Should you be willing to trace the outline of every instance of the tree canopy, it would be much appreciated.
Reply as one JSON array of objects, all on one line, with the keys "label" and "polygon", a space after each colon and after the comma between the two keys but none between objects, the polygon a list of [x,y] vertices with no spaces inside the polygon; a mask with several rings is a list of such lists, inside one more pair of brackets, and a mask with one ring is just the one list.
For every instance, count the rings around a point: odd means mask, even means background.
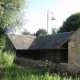
[{"label": "tree canopy", "polygon": [[5,42],[5,38],[4,33],[7,31],[12,29],[12,30],[16,28],[16,27],[20,27],[24,24],[23,15],[23,9],[25,8],[26,4],[25,0],[0,0],[0,51],[3,45],[4,47]]},{"label": "tree canopy", "polygon": [[42,36],[47,34],[47,31],[44,29],[40,29],[36,32],[36,36]]},{"label": "tree canopy", "polygon": [[57,33],[57,28],[53,28],[52,27],[51,32],[52,35]]},{"label": "tree canopy", "polygon": [[30,35],[30,32],[25,29],[24,30],[22,33],[24,35]]},{"label": "tree canopy", "polygon": [[60,28],[58,32],[58,33],[63,32],[67,32],[74,31],[80,27],[80,12],[73,14],[66,19],[63,23],[63,24]]},{"label": "tree canopy", "polygon": [[10,27],[15,27],[22,26],[23,22],[22,20],[22,16],[21,12],[25,6],[25,0],[0,0],[0,32],[4,32],[5,31]]}]

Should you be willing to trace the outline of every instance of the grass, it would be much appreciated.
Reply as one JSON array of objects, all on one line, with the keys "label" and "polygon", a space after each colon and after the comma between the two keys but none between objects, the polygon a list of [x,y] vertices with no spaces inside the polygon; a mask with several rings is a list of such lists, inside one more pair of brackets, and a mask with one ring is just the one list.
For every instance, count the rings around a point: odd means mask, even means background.
[{"label": "grass", "polygon": [[51,62],[46,61],[46,66],[36,66],[34,67],[30,65],[31,66],[23,67],[13,64],[13,59],[15,58],[11,55],[6,53],[3,54],[5,55],[0,56],[0,80],[80,80],[80,74],[76,75],[71,75],[71,74],[66,72],[62,73],[61,72],[57,72],[54,70],[49,69],[49,66]]},{"label": "grass", "polygon": [[74,75],[69,75],[65,72],[66,73],[59,73],[61,72],[55,73],[54,71],[52,72],[47,71],[46,69],[42,69],[41,67],[29,67],[31,66],[24,68],[25,67],[16,66],[18,65],[13,65],[10,67],[0,68],[0,70],[3,74],[3,75],[0,80],[80,80],[80,75],[76,75],[72,76]]}]

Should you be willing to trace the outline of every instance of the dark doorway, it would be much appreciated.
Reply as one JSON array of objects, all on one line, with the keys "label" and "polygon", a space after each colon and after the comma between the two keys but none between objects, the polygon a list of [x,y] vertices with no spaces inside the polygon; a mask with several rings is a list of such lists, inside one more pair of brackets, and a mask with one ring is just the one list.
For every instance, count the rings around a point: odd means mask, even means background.
[{"label": "dark doorway", "polygon": [[60,63],[68,63],[68,49],[62,49],[60,52]]}]

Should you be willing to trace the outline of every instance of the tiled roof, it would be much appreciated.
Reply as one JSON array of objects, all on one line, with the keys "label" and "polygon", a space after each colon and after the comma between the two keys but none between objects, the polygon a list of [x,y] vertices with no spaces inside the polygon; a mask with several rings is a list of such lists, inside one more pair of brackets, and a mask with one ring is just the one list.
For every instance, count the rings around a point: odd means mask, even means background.
[{"label": "tiled roof", "polygon": [[59,45],[69,37],[73,32],[63,32],[65,33],[60,33],[53,35],[40,36],[36,37],[23,35],[15,35],[13,36],[10,34],[7,35],[12,43],[15,47],[17,49],[24,49],[28,50],[29,49],[33,50],[38,49],[57,49]]},{"label": "tiled roof", "polygon": [[36,37],[23,35],[17,35],[7,34],[7,36],[10,40],[16,49],[25,49],[23,50],[28,49],[29,49],[29,48],[33,42]]},{"label": "tiled roof", "polygon": [[33,45],[29,48],[34,49],[57,49],[59,45],[69,37],[73,32],[63,32],[65,33],[60,33],[53,35],[42,36],[38,36],[34,41],[33,43],[35,44],[31,44]]}]

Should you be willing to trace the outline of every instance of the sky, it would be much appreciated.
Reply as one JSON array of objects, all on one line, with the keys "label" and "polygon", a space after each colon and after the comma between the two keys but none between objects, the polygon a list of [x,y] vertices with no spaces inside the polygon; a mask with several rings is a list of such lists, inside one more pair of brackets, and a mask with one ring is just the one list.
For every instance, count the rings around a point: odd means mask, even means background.
[{"label": "sky", "polygon": [[[31,33],[36,33],[39,29],[43,29],[47,30],[47,10],[49,10],[49,14],[48,27],[48,33],[51,33],[51,29],[54,28],[55,28],[59,29],[60,25],[61,27],[63,23],[66,19],[67,18],[71,15],[76,13],[79,12],[80,12],[80,0],[27,0],[27,6],[25,10],[25,15],[26,13],[25,19],[29,20],[25,22],[27,23],[22,27],[27,30]],[[54,18],[57,20],[51,20],[52,16],[53,17],[54,14]],[[53,12],[53,15],[52,14]]]}]

